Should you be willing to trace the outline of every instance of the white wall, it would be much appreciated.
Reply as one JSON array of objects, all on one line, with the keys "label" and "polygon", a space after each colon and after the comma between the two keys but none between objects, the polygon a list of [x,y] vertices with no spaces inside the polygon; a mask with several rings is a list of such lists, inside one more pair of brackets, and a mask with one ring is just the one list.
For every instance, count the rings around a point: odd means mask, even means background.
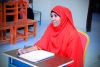
[{"label": "white wall", "polygon": [[[42,17],[41,17],[43,21],[50,21],[50,0],[33,0],[33,9],[36,10],[43,12],[42,13]],[[37,15],[39,14],[35,15],[35,19],[39,20],[39,15]]]},{"label": "white wall", "polygon": [[[53,7],[57,5],[62,5],[68,8],[72,11],[73,19],[75,26],[79,28],[86,28],[86,24],[87,16],[88,8],[89,0],[34,0],[33,3],[33,8],[34,10],[38,10],[42,12],[42,20],[45,21],[50,21],[50,12]],[[34,17],[37,19],[38,20],[39,19],[38,15]]]}]

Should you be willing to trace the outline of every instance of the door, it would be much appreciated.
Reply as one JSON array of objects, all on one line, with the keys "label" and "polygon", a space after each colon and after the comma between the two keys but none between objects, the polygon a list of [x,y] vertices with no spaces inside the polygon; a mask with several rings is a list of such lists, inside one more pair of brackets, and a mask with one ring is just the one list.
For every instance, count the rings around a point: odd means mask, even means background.
[{"label": "door", "polygon": [[89,0],[88,12],[87,16],[86,27],[86,31],[89,32],[91,31],[91,27],[92,19],[93,8],[93,4],[94,0]]},{"label": "door", "polygon": [[92,16],[93,12],[98,13],[100,13],[100,0],[89,0],[89,4],[87,17],[86,27],[86,31],[89,32],[91,31],[92,18]]}]

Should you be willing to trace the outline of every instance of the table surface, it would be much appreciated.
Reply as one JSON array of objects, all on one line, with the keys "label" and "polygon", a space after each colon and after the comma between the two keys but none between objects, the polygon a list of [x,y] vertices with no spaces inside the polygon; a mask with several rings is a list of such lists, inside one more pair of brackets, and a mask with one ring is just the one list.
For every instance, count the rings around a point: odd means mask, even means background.
[{"label": "table surface", "polygon": [[18,60],[27,64],[31,66],[44,67],[55,67],[59,66],[60,67],[66,65],[67,65],[73,62],[73,60],[63,56],[61,56],[57,54],[56,54],[52,57],[38,62],[36,63],[31,62],[27,60],[20,58],[16,55],[16,53],[18,49],[14,49],[16,50],[12,50],[10,51],[4,52],[5,55],[14,59]]}]

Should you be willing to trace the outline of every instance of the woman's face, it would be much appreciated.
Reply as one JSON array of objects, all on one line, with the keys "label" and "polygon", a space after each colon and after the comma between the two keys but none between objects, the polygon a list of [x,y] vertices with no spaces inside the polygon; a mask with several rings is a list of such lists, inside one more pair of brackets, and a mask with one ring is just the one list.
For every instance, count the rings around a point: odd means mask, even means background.
[{"label": "woman's face", "polygon": [[51,20],[54,27],[58,27],[60,24],[60,18],[56,13],[52,12],[51,15]]}]

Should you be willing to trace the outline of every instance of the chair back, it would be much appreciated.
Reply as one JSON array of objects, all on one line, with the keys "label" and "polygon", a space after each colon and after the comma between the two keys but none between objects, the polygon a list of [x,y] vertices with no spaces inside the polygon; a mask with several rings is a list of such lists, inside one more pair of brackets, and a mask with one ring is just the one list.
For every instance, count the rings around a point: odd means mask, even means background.
[{"label": "chair back", "polygon": [[2,3],[0,1],[0,23],[2,23]]},{"label": "chair back", "polygon": [[18,14],[19,14],[21,19],[26,20],[27,18],[27,2],[22,0],[19,0],[18,3],[18,10],[19,8]]},{"label": "chair back", "polygon": [[84,32],[78,29],[77,30],[78,32],[82,42],[82,45],[84,53],[83,59],[85,62],[86,53],[89,45],[90,39],[88,35]]},{"label": "chair back", "polygon": [[4,18],[3,22],[5,23],[7,19],[6,17],[9,16],[14,16],[14,21],[18,22],[16,21],[18,21],[18,3],[11,0],[7,2],[5,2],[3,6],[4,6]]}]

